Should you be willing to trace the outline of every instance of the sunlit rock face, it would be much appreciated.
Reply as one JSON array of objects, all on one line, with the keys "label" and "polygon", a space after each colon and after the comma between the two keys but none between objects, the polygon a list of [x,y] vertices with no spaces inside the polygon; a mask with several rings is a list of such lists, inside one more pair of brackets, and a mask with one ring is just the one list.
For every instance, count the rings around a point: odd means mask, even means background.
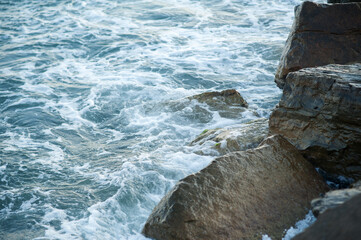
[{"label": "sunlit rock face", "polygon": [[301,150],[304,155],[315,164],[330,173],[340,174],[357,179],[361,179],[361,64],[354,64],[352,65],[330,65],[322,67],[304,69],[296,72],[289,73],[285,81],[282,98],[279,104],[270,116],[269,125],[270,134],[280,134]]},{"label": "sunlit rock face", "polygon": [[341,4],[335,4],[331,5],[323,4],[318,4],[311,2],[306,2],[295,8],[295,17],[291,33],[290,33],[281,57],[275,79],[278,86],[282,88],[284,84],[284,79],[289,72],[296,71],[303,68],[310,67],[321,66],[329,64],[344,64],[357,62],[361,62],[361,8],[359,3]]},{"label": "sunlit rock face", "polygon": [[312,165],[300,155],[298,150],[281,136],[271,136],[262,142],[258,148],[241,152],[234,152],[215,159],[211,164],[202,170],[179,181],[177,185],[167,194],[155,208],[146,223],[143,232],[145,236],[156,239],[261,239],[263,234],[266,234],[274,239],[280,239],[285,229],[292,225],[298,220],[303,218],[310,206],[310,201],[321,193],[326,191],[327,187]]}]

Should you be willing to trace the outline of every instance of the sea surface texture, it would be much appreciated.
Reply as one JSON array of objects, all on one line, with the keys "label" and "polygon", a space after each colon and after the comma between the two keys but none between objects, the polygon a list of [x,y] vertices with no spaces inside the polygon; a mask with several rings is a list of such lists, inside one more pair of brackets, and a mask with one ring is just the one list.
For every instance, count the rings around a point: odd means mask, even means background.
[{"label": "sea surface texture", "polygon": [[[178,180],[205,167],[214,157],[197,155],[188,144],[205,129],[239,126],[257,118],[267,117],[282,95],[273,80],[280,55],[292,23],[293,9],[301,0],[78,0],[0,0],[0,239],[90,239],[145,239],[140,233],[145,222],[154,207]],[[186,100],[186,97],[208,91],[231,89],[237,89],[250,105],[249,109],[236,116],[223,117],[203,103]]]}]

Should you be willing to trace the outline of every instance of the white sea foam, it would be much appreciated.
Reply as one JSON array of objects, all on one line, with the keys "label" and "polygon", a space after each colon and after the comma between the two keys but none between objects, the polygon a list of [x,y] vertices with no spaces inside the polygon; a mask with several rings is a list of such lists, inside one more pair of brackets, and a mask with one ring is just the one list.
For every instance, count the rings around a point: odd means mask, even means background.
[{"label": "white sea foam", "polygon": [[53,92],[52,88],[47,85],[43,84],[34,84],[36,85],[31,84],[28,82],[26,82],[22,87],[24,90],[29,91],[36,93],[44,94],[49,95],[53,93]]},{"label": "white sea foam", "polygon": [[[285,234],[282,240],[291,240],[293,237],[302,232],[308,227],[313,224],[316,220],[316,219],[312,212],[310,210],[309,212],[305,217],[304,219],[297,222],[294,227],[290,227],[287,231],[285,229]],[[273,240],[267,235],[263,235],[262,238],[262,240]]]},{"label": "white sea foam", "polygon": [[35,196],[32,197],[32,198],[26,201],[22,202],[21,207],[20,205],[20,210],[23,211],[27,211],[31,210],[32,206],[32,205],[35,201],[39,199],[40,198],[38,198]]}]

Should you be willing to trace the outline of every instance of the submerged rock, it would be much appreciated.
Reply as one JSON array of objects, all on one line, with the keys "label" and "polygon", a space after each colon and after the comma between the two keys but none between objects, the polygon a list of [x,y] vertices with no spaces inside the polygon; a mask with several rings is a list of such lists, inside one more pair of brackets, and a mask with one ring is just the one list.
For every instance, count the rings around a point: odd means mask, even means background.
[{"label": "submerged rock", "polygon": [[[143,111],[148,115],[158,115],[165,112],[171,112],[173,117],[168,120],[180,123],[185,125],[189,123],[207,123],[218,117],[217,112],[221,118],[235,119],[242,118],[243,111],[247,110],[248,104],[236,90],[231,89],[218,92],[208,92],[180,99],[169,101],[160,102],[144,105]],[[257,116],[256,111],[253,115]]]},{"label": "submerged rock", "polygon": [[258,116],[257,112],[253,109],[247,109],[248,104],[236,90],[231,89],[218,92],[208,92],[192,96],[174,100],[167,100],[159,102],[148,103],[143,105],[144,114],[148,116],[158,116],[170,113],[171,117],[166,119],[170,122],[175,122],[173,123],[184,125],[200,123],[205,124],[220,117],[230,119],[237,119],[242,118],[245,111],[249,112],[255,116]]},{"label": "submerged rock", "polygon": [[316,222],[302,233],[294,237],[293,240],[312,240],[316,239],[339,240],[359,240],[361,235],[361,229],[360,225],[361,221],[361,194],[355,196],[343,204],[335,208],[326,211],[320,215]]},{"label": "submerged rock", "polygon": [[296,71],[303,68],[319,66],[330,64],[344,64],[357,62],[361,62],[361,6],[357,3],[328,5],[326,4],[319,4],[307,1],[295,8],[295,20],[281,57],[275,80],[278,86],[282,88],[284,84],[284,79],[289,72]]},{"label": "submerged rock", "polygon": [[146,223],[143,232],[145,236],[156,239],[248,239],[261,239],[264,233],[275,239],[280,239],[285,229],[294,224],[297,220],[302,219],[308,210],[310,201],[321,193],[326,191],[327,187],[310,163],[306,161],[292,145],[280,136],[272,136],[263,141],[258,148],[241,152],[234,152],[215,159],[211,164],[202,170],[183,179],[167,194],[155,208]]},{"label": "submerged rock", "polygon": [[240,127],[225,129],[218,129],[206,130],[190,143],[190,145],[196,147],[196,153],[203,155],[223,155],[230,152],[237,151],[241,151],[256,147],[265,139],[268,133],[268,119],[262,118],[244,124]]},{"label": "submerged rock", "polygon": [[342,204],[358,194],[361,194],[361,188],[360,181],[357,185],[352,188],[346,189],[334,190],[326,193],[324,197],[315,199],[311,201],[312,210],[313,214],[317,217],[328,209],[334,208]]},{"label": "submerged rock", "polygon": [[211,111],[218,111],[219,115],[226,118],[236,118],[240,117],[240,113],[244,111],[245,108],[248,108],[248,104],[243,98],[238,91],[232,89],[228,89],[230,90],[226,90],[219,92],[216,91],[212,92],[207,92],[186,98],[191,101],[194,100],[207,105]]},{"label": "submerged rock", "polygon": [[288,74],[286,79],[282,98],[279,104],[270,116],[269,125],[270,134],[280,134],[302,151],[303,155],[316,165],[320,167],[327,172],[342,175],[356,179],[361,179],[361,64],[356,64],[352,65],[330,65],[322,67],[304,69],[299,71]]},{"label": "submerged rock", "polygon": [[248,107],[248,104],[239,93],[234,89],[228,89],[230,90],[226,90],[219,92],[208,92],[189,97],[187,98],[191,100],[195,99],[201,102],[207,103],[208,105],[213,106],[218,109],[221,105],[222,106],[222,108],[224,103],[230,106],[235,106]]}]

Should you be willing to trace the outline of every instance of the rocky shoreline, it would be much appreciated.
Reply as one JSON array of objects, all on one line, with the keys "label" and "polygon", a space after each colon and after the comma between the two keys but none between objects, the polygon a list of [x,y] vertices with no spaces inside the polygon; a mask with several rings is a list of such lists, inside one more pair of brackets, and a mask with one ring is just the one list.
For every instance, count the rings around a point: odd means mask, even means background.
[{"label": "rocky shoreline", "polygon": [[[324,172],[323,176],[333,179],[341,176],[352,181],[361,180],[361,63],[361,26],[361,3],[321,4],[305,2],[296,8],[293,28],[286,43],[275,78],[277,84],[283,91],[282,99],[272,113],[269,120],[269,130],[267,134],[267,119],[252,123],[250,128],[225,130],[219,129],[206,131],[190,144],[192,145],[212,143],[210,151],[220,156],[204,169],[181,180],[160,202],[149,217],[143,230],[145,236],[156,239],[261,239],[265,233],[273,239],[281,239],[285,230],[304,217],[311,207],[318,218],[316,223],[294,239],[356,239],[360,235],[358,225],[361,220],[361,213],[358,206],[361,200],[361,190],[357,183],[353,189],[325,193],[330,190],[325,181],[318,172]],[[211,93],[194,97],[197,101],[207,102],[209,96],[230,104],[237,104],[244,108],[248,106],[242,97],[232,89],[218,93]],[[246,131],[253,132],[248,139],[244,137]],[[200,151],[199,154],[208,154]]]}]

